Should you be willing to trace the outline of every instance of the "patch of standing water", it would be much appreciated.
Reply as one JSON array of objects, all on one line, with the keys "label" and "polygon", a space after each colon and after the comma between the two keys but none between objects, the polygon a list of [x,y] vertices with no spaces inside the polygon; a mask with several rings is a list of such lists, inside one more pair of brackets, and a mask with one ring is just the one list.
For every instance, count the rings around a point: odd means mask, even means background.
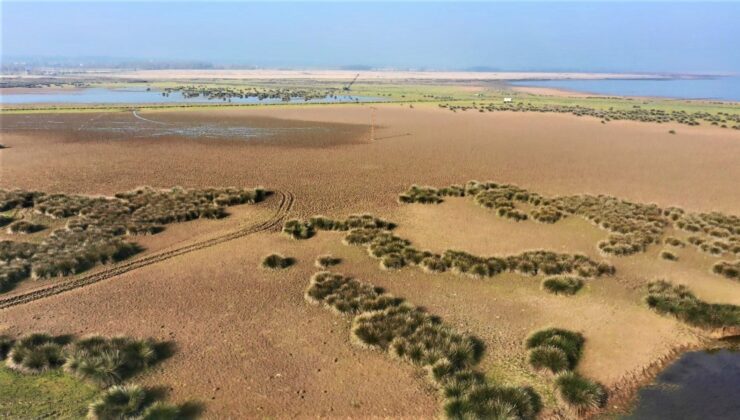
[{"label": "patch of standing water", "polygon": [[186,98],[179,92],[174,92],[167,96],[163,96],[161,91],[152,90],[148,91],[144,88],[109,89],[105,88],[84,88],[77,90],[50,90],[44,93],[0,93],[0,104],[137,104],[198,103],[207,104],[270,104],[293,103],[337,103],[360,102],[378,102],[385,101],[385,99],[372,97],[344,95],[329,96],[306,100],[302,98],[293,98],[289,101],[285,101],[280,98],[266,98],[261,100],[257,97],[233,98],[227,101],[220,99],[210,99],[203,97]]},{"label": "patch of standing water", "polygon": [[630,420],[675,419],[700,419],[704,420],[717,419],[740,419],[740,351],[723,349],[723,350],[690,352],[685,354],[675,362],[666,368],[656,379],[655,383],[643,388],[639,391],[638,402],[633,412],[624,418]]}]

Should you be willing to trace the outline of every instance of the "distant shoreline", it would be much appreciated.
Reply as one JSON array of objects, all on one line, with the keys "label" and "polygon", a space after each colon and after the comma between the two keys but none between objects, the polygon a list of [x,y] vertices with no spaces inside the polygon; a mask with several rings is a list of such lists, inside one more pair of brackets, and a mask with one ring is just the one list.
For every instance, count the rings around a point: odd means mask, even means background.
[{"label": "distant shoreline", "polygon": [[75,70],[52,72],[48,74],[21,75],[5,74],[0,77],[2,79],[70,78],[94,78],[168,80],[214,79],[249,80],[269,79],[278,80],[299,80],[303,79],[330,80],[353,79],[358,73],[363,81],[405,81],[412,80],[435,81],[522,81],[545,80],[609,80],[616,79],[639,80],[708,77],[712,76],[647,73],[620,73],[572,72],[475,72],[441,71],[391,71],[373,70],[369,71],[343,70],[270,70],[266,69],[254,70],[139,70],[93,69],[82,71],[73,71]]}]

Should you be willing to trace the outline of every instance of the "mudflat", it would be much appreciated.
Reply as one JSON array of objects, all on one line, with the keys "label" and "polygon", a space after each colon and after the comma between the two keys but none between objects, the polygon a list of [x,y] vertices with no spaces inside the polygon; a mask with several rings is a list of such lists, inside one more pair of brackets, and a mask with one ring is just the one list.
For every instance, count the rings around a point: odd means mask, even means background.
[{"label": "mudflat", "polygon": [[[542,395],[548,413],[558,412],[546,375],[530,370],[523,341],[534,330],[554,326],[580,331],[588,340],[579,370],[613,389],[677,348],[695,346],[703,340],[691,327],[654,313],[642,303],[645,283],[660,277],[688,284],[702,300],[740,304],[736,282],[709,273],[713,259],[687,247],[676,263],[658,259],[659,247],[631,257],[601,257],[595,245],[606,233],[577,217],[552,225],[504,220],[466,198],[450,199],[439,205],[399,204],[396,197],[411,184],[442,186],[474,180],[513,183],[545,195],[606,194],[634,201],[701,211],[740,212],[736,180],[740,178],[740,132],[718,128],[632,122],[601,122],[596,119],[554,114],[453,112],[432,106],[385,105],[295,106],[240,109],[1,115],[2,143],[10,148],[0,151],[0,187],[83,194],[112,194],[145,185],[160,187],[262,186],[296,195],[290,216],[305,217],[321,214],[337,218],[366,211],[399,223],[397,234],[426,250],[460,249],[482,255],[506,255],[531,249],[576,252],[611,261],[617,275],[589,280],[582,293],[570,298],[543,293],[539,279],[510,273],[484,280],[449,274],[432,274],[413,268],[385,272],[362,248],[343,245],[341,233],[323,232],[304,242],[271,232],[262,232],[148,266],[86,287],[0,311],[0,332],[18,334],[39,330],[55,333],[149,336],[175,342],[176,354],[141,380],[145,385],[169,384],[173,401],[203,400],[207,417],[369,416],[431,418],[438,412],[438,395],[423,378],[424,372],[385,355],[351,346],[348,320],[306,303],[303,297],[318,255],[330,253],[344,260],[335,270],[381,286],[443,318],[449,325],[482,338],[487,348],[482,365],[488,375],[511,384],[533,384]],[[235,207],[225,221],[194,221],[175,226],[144,241],[147,253],[206,237],[217,231],[265,217],[277,203],[270,200],[256,207]],[[297,258],[296,266],[278,273],[259,269],[261,258],[274,251]],[[34,287],[31,279],[19,291]]]}]

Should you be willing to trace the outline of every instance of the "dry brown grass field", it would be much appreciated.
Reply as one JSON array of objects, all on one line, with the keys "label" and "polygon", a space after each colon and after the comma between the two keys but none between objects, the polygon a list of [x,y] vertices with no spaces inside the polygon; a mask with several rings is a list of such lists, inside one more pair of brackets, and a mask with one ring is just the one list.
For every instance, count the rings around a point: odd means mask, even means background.
[{"label": "dry brown grass field", "polygon": [[[453,112],[432,107],[391,104],[264,107],[217,110],[166,110],[130,112],[2,114],[0,120],[3,149],[0,153],[0,187],[107,196],[145,185],[157,187],[258,187],[294,193],[290,217],[337,216],[368,212],[398,223],[395,233],[434,253],[456,248],[479,255],[507,255],[533,249],[582,254],[614,264],[617,274],[588,280],[583,290],[571,298],[548,294],[539,289],[542,278],[509,273],[481,280],[451,273],[432,274],[413,268],[384,272],[363,248],[342,245],[342,233],[320,231],[311,240],[297,241],[272,229],[149,265],[85,287],[0,310],[0,334],[20,335],[32,331],[83,335],[90,332],[172,340],[178,351],[141,379],[142,384],[171,386],[172,401],[201,400],[206,418],[287,417],[386,417],[429,418],[439,415],[439,397],[419,369],[380,353],[350,345],[348,320],[306,303],[303,296],[318,255],[330,254],[343,260],[335,270],[379,286],[441,317],[455,329],[478,336],[488,346],[481,367],[491,377],[510,385],[532,385],[543,397],[545,417],[564,415],[552,391],[552,377],[530,369],[523,341],[533,330],[555,326],[581,332],[588,341],[578,371],[610,387],[634,388],[633,377],[680,348],[698,346],[709,338],[698,330],[650,310],[642,301],[647,283],[660,277],[687,285],[704,301],[740,305],[738,282],[710,273],[715,258],[689,247],[677,250],[678,262],[659,259],[659,244],[630,257],[604,257],[595,246],[608,233],[575,216],[551,225],[502,219],[466,198],[451,198],[438,205],[398,204],[397,195],[413,184],[443,186],[475,179],[512,183],[545,195],[606,194],[638,202],[739,215],[740,131],[715,128],[619,121],[603,124],[597,119],[554,114]],[[147,254],[196,242],[270,217],[279,203],[276,196],[260,204],[229,208],[230,218],[172,224],[161,234],[137,238]],[[263,257],[274,252],[293,257],[298,263],[284,271],[260,270]],[[3,297],[24,293],[60,280],[25,280]],[[609,409],[624,409],[625,400],[609,402]],[[370,139],[372,112],[377,125]]]}]

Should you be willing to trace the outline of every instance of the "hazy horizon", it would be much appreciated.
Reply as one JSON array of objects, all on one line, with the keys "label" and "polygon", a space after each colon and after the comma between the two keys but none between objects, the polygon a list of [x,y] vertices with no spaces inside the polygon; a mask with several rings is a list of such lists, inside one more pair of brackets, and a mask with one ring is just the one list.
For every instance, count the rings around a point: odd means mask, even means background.
[{"label": "hazy horizon", "polygon": [[450,70],[703,73],[740,73],[740,55],[732,52],[740,35],[740,3],[559,3],[555,2],[499,3],[244,3],[116,2],[97,3],[79,2],[27,3],[2,2],[2,63],[21,58],[98,59],[103,62],[199,62],[222,66],[253,66],[279,68],[378,68]]}]

